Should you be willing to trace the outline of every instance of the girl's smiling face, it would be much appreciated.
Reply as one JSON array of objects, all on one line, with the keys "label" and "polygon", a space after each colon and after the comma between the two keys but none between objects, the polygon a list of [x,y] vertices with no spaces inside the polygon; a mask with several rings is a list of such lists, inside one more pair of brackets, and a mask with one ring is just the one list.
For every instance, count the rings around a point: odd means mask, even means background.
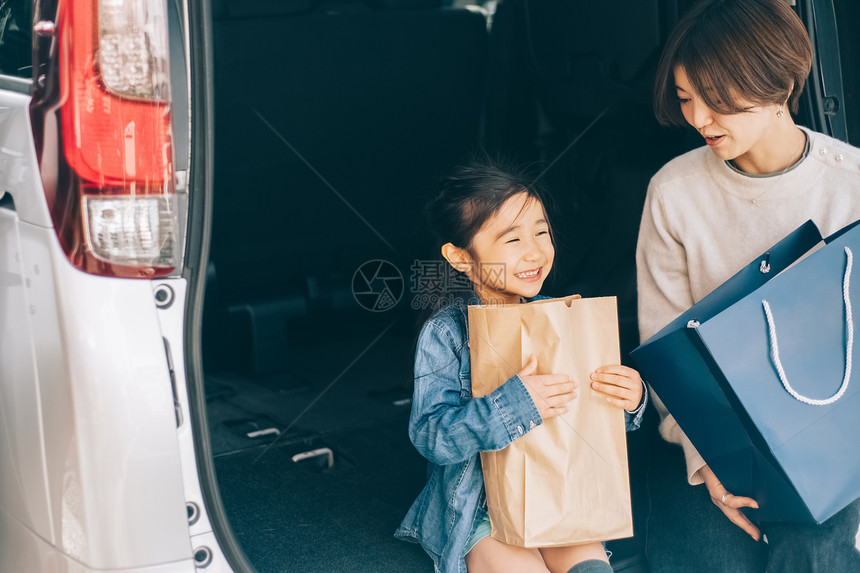
[{"label": "girl's smiling face", "polygon": [[[521,302],[521,297],[531,298],[537,295],[550,271],[554,260],[554,251],[548,221],[542,203],[523,191],[510,197],[493,217],[486,222],[474,236],[471,247],[468,251],[454,247],[465,264],[461,267],[455,264],[455,268],[463,268],[469,276],[482,303],[488,304]],[[448,260],[452,260],[443,247],[443,252]]]}]

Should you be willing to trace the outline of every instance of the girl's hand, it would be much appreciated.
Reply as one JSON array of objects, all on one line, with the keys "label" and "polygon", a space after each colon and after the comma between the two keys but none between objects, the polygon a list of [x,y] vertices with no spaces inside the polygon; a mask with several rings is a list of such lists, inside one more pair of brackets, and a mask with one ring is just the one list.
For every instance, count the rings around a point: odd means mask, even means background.
[{"label": "girl's hand", "polygon": [[570,380],[570,376],[562,374],[540,375],[535,374],[537,370],[537,361],[535,356],[531,355],[528,361],[518,374],[532,398],[543,420],[566,413],[569,409],[565,405],[576,396],[576,383]]},{"label": "girl's hand", "polygon": [[635,410],[641,403],[643,391],[643,383],[637,371],[631,368],[620,365],[598,367],[590,376],[592,381],[591,385],[594,390],[606,395],[606,401],[613,405],[624,409],[629,412]]},{"label": "girl's hand", "polygon": [[759,506],[755,500],[751,498],[736,496],[728,492],[707,464],[698,470],[704,480],[712,501],[726,516],[729,520],[747,533],[757,542],[760,538],[760,531],[739,509],[743,507],[758,508]]}]

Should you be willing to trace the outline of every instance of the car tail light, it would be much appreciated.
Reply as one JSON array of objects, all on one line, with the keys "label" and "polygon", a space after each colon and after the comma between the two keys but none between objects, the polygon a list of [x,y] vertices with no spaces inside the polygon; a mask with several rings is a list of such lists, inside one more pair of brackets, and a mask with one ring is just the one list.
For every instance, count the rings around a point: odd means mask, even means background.
[{"label": "car tail light", "polygon": [[61,178],[51,211],[60,241],[69,259],[80,269],[100,275],[149,278],[167,275],[179,264],[178,223],[174,185],[167,18],[165,0],[59,0],[56,61],[61,135],[57,143],[62,147],[60,172],[65,168],[68,176]]}]

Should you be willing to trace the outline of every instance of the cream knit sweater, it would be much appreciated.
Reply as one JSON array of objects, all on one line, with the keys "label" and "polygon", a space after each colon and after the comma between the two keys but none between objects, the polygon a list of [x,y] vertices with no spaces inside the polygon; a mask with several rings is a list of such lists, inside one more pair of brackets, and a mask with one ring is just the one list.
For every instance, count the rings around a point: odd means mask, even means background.
[{"label": "cream knit sweater", "polygon": [[[860,150],[825,135],[804,129],[810,141],[809,153],[804,159],[782,175],[755,177],[738,172],[719,159],[706,146],[692,151],[669,162],[650,180],[637,245],[638,310],[640,337],[644,341],[806,220],[813,219],[824,237],[860,218]],[[664,439],[682,446],[686,460],[689,484],[696,485],[704,482],[698,472],[705,463],[661,401],[655,396],[654,402],[661,416],[660,432]]]}]

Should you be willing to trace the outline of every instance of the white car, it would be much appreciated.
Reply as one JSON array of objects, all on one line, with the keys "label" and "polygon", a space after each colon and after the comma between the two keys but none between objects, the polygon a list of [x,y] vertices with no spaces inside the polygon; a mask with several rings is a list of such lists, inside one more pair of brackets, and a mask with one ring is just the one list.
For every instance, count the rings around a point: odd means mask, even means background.
[{"label": "white car", "polygon": [[[169,573],[200,571],[433,571],[421,548],[395,540],[392,533],[424,482],[425,463],[407,441],[412,351],[420,313],[438,302],[445,275],[428,253],[420,214],[437,178],[479,146],[546,163],[546,178],[570,222],[560,235],[582,249],[560,252],[555,291],[618,294],[622,313],[622,341],[628,351],[636,342],[632,250],[647,179],[662,163],[690,144],[683,134],[657,129],[648,102],[655,55],[685,2],[573,3],[486,2],[484,7],[451,6],[441,0],[212,0],[1,0],[0,19],[0,573],[84,572]],[[860,144],[858,4],[853,1],[792,1],[813,32],[818,58],[803,104],[801,123]],[[616,571],[647,571],[637,537],[614,546]],[[630,437],[634,500],[641,499],[647,431]],[[621,206],[613,223],[600,216],[607,201]],[[650,149],[632,154],[631,126]]]}]

